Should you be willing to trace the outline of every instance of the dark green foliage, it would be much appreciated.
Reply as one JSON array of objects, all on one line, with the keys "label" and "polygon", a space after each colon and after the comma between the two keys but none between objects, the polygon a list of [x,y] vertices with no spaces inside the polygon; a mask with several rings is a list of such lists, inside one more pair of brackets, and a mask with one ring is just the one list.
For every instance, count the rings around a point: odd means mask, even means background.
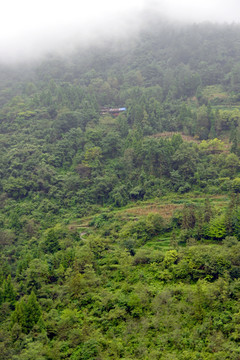
[{"label": "dark green foliage", "polygon": [[98,351],[99,345],[97,340],[89,340],[76,350],[72,355],[70,359],[73,360],[90,360],[96,359],[98,358],[99,350]]},{"label": "dark green foliage", "polygon": [[55,121],[54,120],[54,125],[58,134],[61,135],[67,132],[71,129],[74,128],[81,127],[81,113],[73,112],[66,110],[67,111],[63,111],[58,114]]},{"label": "dark green foliage", "polygon": [[[174,27],[158,20],[142,30],[136,38],[79,50],[65,58],[48,58],[37,64],[8,68],[1,65],[0,100],[0,314],[0,352],[3,359],[57,359],[209,359],[239,360],[240,232],[239,194],[240,190],[239,132],[240,124],[239,100],[239,40],[240,30],[238,25],[190,25]],[[102,107],[128,109],[117,116],[103,113]]]},{"label": "dark green foliage", "polygon": [[30,292],[32,293],[28,296],[27,302],[22,299],[16,304],[16,308],[12,315],[12,321],[11,326],[13,327],[17,324],[20,326],[22,331],[27,334],[31,331],[33,327],[38,321],[41,315],[41,310],[34,292]]},{"label": "dark green foliage", "polygon": [[9,302],[13,308],[16,300],[16,291],[14,288],[10,274],[5,281],[4,279],[2,286],[2,290],[0,298],[0,303],[5,302]]},{"label": "dark green foliage", "polygon": [[47,252],[53,253],[59,250],[59,244],[58,237],[54,229],[50,229],[47,233],[46,238],[44,242],[44,247]]},{"label": "dark green foliage", "polygon": [[182,228],[185,229],[193,229],[195,226],[196,222],[195,209],[193,205],[184,205],[183,211],[182,222]]}]

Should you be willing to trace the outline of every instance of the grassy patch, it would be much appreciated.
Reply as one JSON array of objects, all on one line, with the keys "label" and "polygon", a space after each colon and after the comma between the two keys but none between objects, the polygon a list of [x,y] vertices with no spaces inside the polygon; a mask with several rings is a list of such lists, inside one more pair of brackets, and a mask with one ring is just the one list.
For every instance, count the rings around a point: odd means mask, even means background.
[{"label": "grassy patch", "polygon": [[170,242],[171,238],[170,234],[163,234],[162,236],[158,236],[152,239],[146,243],[143,247],[144,248],[151,248],[155,250],[159,250],[166,251],[168,250],[170,246]]}]

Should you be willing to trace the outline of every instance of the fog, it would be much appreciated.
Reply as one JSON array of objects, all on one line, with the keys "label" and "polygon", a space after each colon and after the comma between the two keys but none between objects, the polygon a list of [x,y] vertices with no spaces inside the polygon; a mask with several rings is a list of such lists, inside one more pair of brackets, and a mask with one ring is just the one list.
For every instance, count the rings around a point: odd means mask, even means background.
[{"label": "fog", "polygon": [[201,22],[205,21],[230,23],[239,21],[240,2],[236,0],[158,0],[153,1],[135,0],[123,0],[116,2],[109,0],[90,0],[86,1],[80,0],[34,0],[9,0],[1,4],[0,39],[0,61],[12,62],[36,58],[50,52],[58,52],[62,53],[72,51],[79,43],[84,45],[101,40],[105,38],[118,36],[127,37],[138,32],[145,19],[145,14],[153,13],[172,21],[190,22]]}]

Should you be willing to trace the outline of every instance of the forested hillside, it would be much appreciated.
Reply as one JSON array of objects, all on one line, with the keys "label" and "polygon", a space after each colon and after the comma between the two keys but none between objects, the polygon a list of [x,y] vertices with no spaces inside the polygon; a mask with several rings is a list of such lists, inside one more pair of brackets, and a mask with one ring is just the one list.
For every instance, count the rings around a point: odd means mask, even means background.
[{"label": "forested hillside", "polygon": [[175,25],[156,19],[133,36],[102,41],[88,46],[79,46],[73,53],[64,55],[49,54],[44,60],[9,66],[0,64],[0,250],[0,351],[2,359],[23,360],[151,359],[210,360],[239,359],[240,323],[239,301],[240,297],[240,78],[240,26],[211,24]]}]

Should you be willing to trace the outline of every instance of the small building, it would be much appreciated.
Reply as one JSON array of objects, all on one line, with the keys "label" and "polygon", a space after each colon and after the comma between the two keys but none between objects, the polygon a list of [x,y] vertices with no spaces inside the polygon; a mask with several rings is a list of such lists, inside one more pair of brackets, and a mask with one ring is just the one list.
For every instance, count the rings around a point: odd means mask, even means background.
[{"label": "small building", "polygon": [[118,116],[121,113],[127,110],[126,109],[125,107],[117,108],[112,108],[102,107],[100,111],[101,115],[104,115],[109,114],[114,116]]}]

